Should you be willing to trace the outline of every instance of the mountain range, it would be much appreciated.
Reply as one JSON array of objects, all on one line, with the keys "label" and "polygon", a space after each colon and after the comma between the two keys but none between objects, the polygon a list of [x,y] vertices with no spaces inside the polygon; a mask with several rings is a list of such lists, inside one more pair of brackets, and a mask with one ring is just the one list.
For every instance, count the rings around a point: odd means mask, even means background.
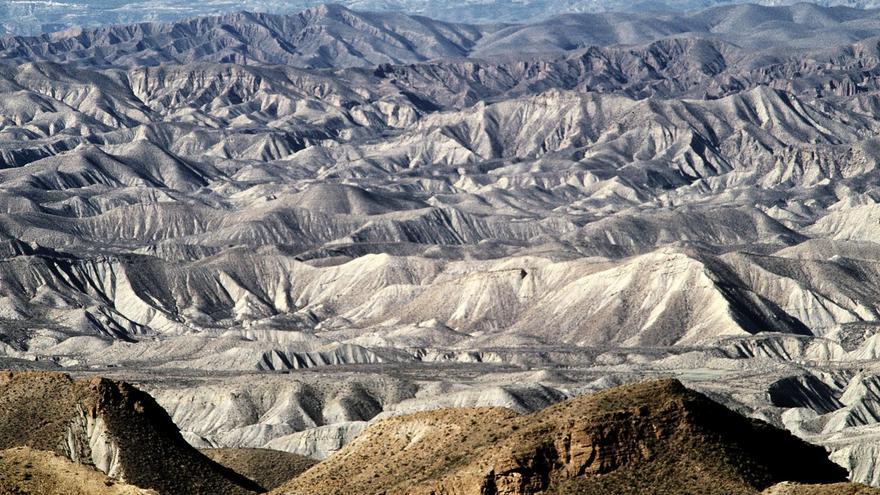
[{"label": "mountain range", "polygon": [[816,48],[839,49],[872,39],[880,28],[880,11],[848,8],[824,8],[809,4],[799,4],[791,7],[731,6],[681,14],[627,13],[573,14],[557,16],[532,24],[496,24],[480,25],[453,23],[395,13],[357,12],[338,5],[323,5],[288,16],[245,12],[166,23],[152,23],[84,29],[78,28],[37,36],[7,36],[0,39],[0,60],[13,64],[45,61],[91,67],[147,68],[164,64],[229,63],[252,66],[281,65],[303,68],[371,68],[385,64],[400,65],[443,59],[468,59],[486,62],[500,57],[508,62],[540,59],[552,63],[560,56],[604,48],[630,52],[651,43],[688,42],[700,46],[686,56],[711,68],[715,58],[736,57],[776,64],[801,51],[810,56],[826,55]]}]

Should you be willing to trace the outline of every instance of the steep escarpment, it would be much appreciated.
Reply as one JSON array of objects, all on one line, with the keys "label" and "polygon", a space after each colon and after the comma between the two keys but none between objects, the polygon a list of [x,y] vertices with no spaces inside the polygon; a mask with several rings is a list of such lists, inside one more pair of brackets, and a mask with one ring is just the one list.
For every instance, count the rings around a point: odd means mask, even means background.
[{"label": "steep escarpment", "polygon": [[65,374],[42,372],[5,372],[0,378],[0,444],[4,448],[26,447],[60,454],[75,462],[93,466],[112,478],[144,488],[154,489],[161,493],[217,493],[244,494],[258,491],[258,487],[241,476],[209,460],[185,442],[168,415],[150,396],[127,384],[104,379],[74,380]]}]

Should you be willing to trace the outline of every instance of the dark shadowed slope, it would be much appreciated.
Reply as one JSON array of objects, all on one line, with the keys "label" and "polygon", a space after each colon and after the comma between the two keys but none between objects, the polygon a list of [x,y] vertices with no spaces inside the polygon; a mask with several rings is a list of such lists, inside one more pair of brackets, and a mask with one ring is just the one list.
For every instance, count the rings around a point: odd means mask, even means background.
[{"label": "dark shadowed slope", "polygon": [[271,490],[290,480],[315,465],[318,461],[299,455],[281,451],[266,449],[244,448],[218,448],[214,449],[202,449],[201,452],[216,462],[254,481],[266,490]]}]

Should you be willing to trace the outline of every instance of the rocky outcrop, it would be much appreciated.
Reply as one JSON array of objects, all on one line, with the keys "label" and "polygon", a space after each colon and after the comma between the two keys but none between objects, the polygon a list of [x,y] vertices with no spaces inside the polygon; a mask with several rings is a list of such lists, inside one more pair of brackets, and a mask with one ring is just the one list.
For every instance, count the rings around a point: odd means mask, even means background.
[{"label": "rocky outcrop", "polygon": [[594,493],[630,493],[641,490],[684,492],[754,494],[780,481],[827,482],[845,480],[845,471],[827,459],[827,452],[760,421],[746,419],[673,380],[625,386],[559,403],[533,415],[521,416],[499,409],[442,410],[399,417],[376,423],[345,448],[274,493],[435,493],[473,493],[519,495],[537,493],[572,493],[571,489]]},{"label": "rocky outcrop", "polygon": [[259,487],[246,479],[208,459],[187,444],[165,411],[148,395],[125,383],[98,378],[78,381],[59,373],[37,372],[4,372],[0,378],[0,424],[0,445],[4,448],[27,447],[60,453],[75,462],[92,466],[114,479],[163,493],[212,493],[244,494],[258,491]]}]

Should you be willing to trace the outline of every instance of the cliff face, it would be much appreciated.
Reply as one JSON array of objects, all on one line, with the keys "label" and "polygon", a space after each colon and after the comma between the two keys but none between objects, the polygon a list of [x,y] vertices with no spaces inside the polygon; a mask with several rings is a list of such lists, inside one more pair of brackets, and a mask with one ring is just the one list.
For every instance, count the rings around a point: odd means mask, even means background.
[{"label": "cliff face", "polygon": [[39,450],[55,452],[81,464],[90,465],[114,479],[165,493],[200,493],[243,494],[258,491],[259,487],[240,476],[208,459],[186,443],[166,412],[147,394],[128,384],[100,378],[77,380],[61,373],[29,372],[16,373],[6,372],[0,378],[0,448],[28,447]]},{"label": "cliff face", "polygon": [[443,410],[389,419],[376,424],[346,448],[279,489],[276,493],[379,493],[515,495],[541,493],[685,493],[752,494],[782,481],[821,482],[845,481],[846,471],[829,461],[825,451],[761,422],[747,419],[674,381],[657,381],[627,386],[563,402],[532,415],[518,416],[500,409]]}]

